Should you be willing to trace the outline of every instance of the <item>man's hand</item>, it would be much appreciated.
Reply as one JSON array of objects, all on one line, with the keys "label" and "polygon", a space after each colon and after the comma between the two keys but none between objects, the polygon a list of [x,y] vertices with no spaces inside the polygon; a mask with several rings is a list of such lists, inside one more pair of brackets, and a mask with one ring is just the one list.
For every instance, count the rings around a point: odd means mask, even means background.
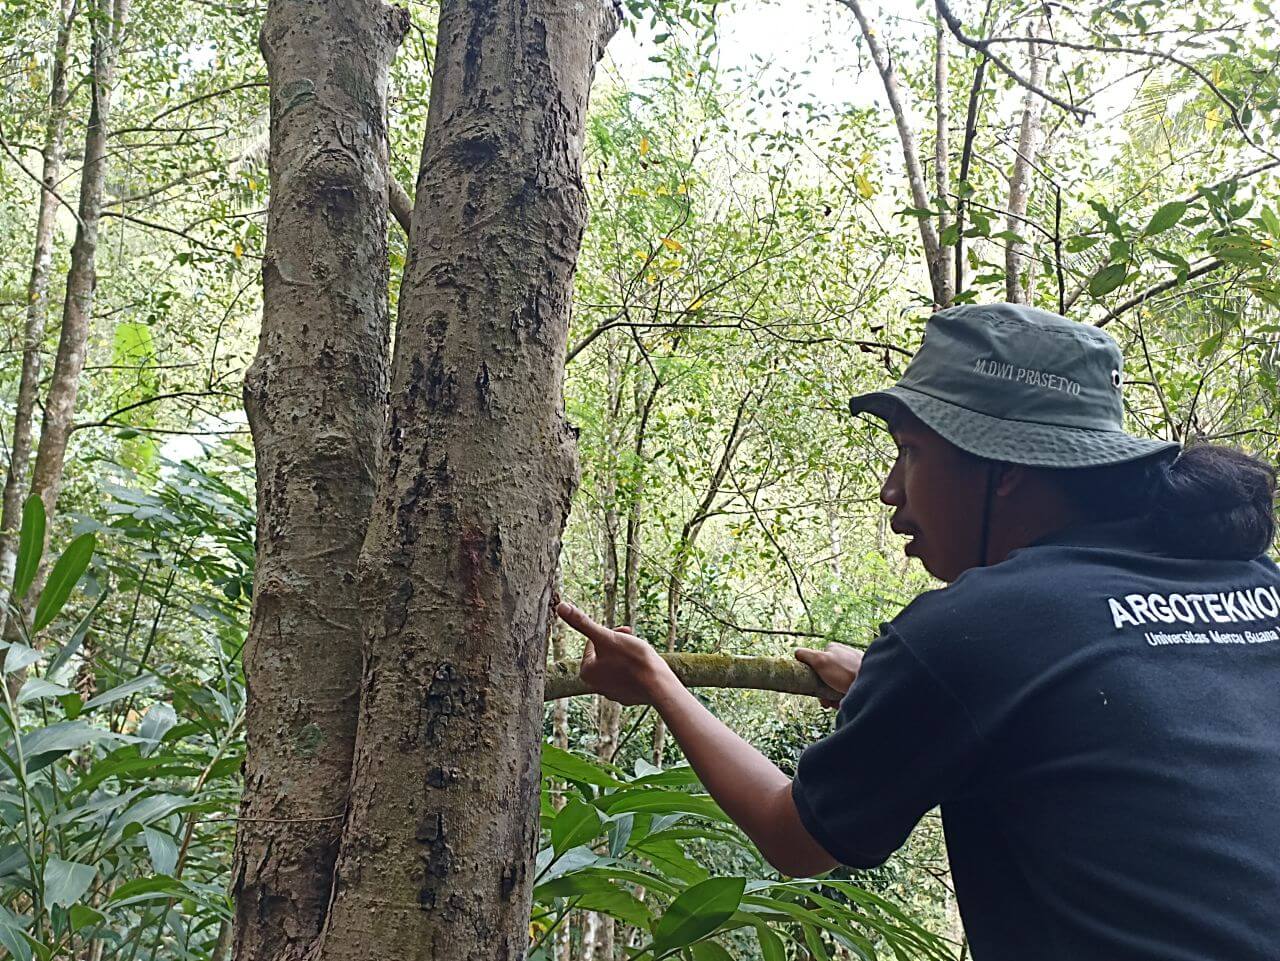
[{"label": "man's hand", "polygon": [[863,652],[840,643],[832,642],[822,651],[799,647],[795,652],[796,659],[809,666],[832,691],[832,697],[819,697],[821,705],[828,708],[837,708],[841,700],[857,678],[863,657]]},{"label": "man's hand", "polygon": [[666,663],[646,641],[634,635],[630,627],[611,629],[597,623],[584,612],[567,602],[561,602],[556,609],[559,616],[569,625],[587,638],[579,675],[595,691],[620,704],[650,704],[663,685],[680,683]]}]

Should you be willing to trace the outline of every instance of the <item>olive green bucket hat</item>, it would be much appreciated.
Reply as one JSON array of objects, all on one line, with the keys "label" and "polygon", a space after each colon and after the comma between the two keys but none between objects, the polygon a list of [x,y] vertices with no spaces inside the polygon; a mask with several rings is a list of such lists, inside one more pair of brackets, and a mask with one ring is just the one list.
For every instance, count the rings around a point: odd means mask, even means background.
[{"label": "olive green bucket hat", "polygon": [[1180,445],[1131,435],[1122,428],[1122,356],[1116,343],[1103,330],[1035,308],[1011,304],[961,306],[940,311],[928,319],[922,344],[897,384],[889,388],[853,397],[848,404],[854,415],[864,412],[888,420],[903,407],[952,444],[976,456],[1007,463],[1054,468],[1078,468],[1111,465],[1159,455],[1174,456]]}]

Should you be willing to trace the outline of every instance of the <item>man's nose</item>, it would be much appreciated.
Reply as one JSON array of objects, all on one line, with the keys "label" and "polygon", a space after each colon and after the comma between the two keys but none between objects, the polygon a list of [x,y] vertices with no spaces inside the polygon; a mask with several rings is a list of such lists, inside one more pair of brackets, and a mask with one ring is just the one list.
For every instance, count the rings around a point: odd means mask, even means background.
[{"label": "man's nose", "polygon": [[883,481],[879,494],[879,498],[886,506],[899,507],[903,505],[902,488],[898,475],[896,464]]}]

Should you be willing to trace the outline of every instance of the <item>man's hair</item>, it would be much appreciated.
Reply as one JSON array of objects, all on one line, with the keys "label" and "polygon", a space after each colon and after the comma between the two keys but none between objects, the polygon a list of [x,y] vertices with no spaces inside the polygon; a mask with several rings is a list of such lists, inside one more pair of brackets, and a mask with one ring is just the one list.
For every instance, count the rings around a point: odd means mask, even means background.
[{"label": "man's hair", "polygon": [[1202,443],[1189,446],[1173,461],[1150,459],[1113,466],[1047,471],[1077,508],[1097,521],[1146,518],[1168,553],[1175,556],[1249,560],[1268,551],[1276,531],[1275,501],[1277,476],[1274,468],[1257,458],[1230,447]]}]

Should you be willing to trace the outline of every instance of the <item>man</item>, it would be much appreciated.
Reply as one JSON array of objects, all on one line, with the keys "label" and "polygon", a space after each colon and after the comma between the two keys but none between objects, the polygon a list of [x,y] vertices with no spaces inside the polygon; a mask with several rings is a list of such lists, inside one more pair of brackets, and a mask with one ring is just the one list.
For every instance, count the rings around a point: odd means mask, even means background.
[{"label": "man", "polygon": [[1280,570],[1263,556],[1273,536],[1275,472],[1244,454],[1204,445],[1188,449],[1123,433],[1120,352],[1103,332],[1036,309],[999,305],[956,308],[933,315],[920,349],[897,386],[852,399],[851,409],[885,418],[899,451],[880,498],[895,509],[893,529],[912,537],[905,551],[950,586],[921,596],[883,628],[864,659],[848,648],[796,652],[842,699],[835,733],[804,751],[794,782],[709,713],[631,629],[607,630],[567,603],[560,616],[588,637],[581,675],[600,693],[623,703],[653,703],[709,791],[781,873],[798,876],[883,863],[927,810],[940,803],[959,904],[974,961],[1261,961],[1280,957]]}]

